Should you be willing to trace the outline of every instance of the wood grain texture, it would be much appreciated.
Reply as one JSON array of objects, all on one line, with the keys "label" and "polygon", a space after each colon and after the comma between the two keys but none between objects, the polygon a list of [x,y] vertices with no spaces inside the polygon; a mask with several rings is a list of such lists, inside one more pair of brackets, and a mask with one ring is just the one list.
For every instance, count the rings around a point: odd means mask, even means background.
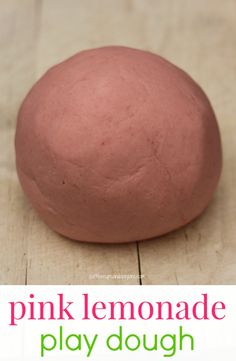
[{"label": "wood grain texture", "polygon": [[29,208],[25,202],[16,177],[14,162],[14,132],[16,115],[22,96],[32,84],[34,80],[35,62],[35,36],[37,24],[37,15],[35,9],[35,2],[30,0],[24,0],[20,3],[18,0],[9,1],[5,0],[0,2],[0,47],[1,51],[0,64],[0,172],[0,220],[1,224],[0,241],[1,250],[0,255],[0,284],[24,284],[25,282],[27,263],[27,234],[30,226],[28,214]]},{"label": "wood grain texture", "polygon": [[[236,0],[197,0],[51,0],[1,0],[0,5],[0,166],[0,284],[139,284],[138,274],[143,273],[142,284],[236,284],[236,135],[236,48],[235,44],[236,26]],[[212,203],[203,215],[188,226],[164,237],[142,242],[125,245],[89,245],[68,240],[49,230],[40,220],[23,196],[16,176],[14,162],[14,136],[16,115],[21,101],[31,86],[49,67],[82,49],[101,46],[111,44],[125,45],[150,50],[164,56],[190,73],[202,86],[209,96],[217,115],[222,133],[222,139],[224,150],[224,169],[219,188]]]}]

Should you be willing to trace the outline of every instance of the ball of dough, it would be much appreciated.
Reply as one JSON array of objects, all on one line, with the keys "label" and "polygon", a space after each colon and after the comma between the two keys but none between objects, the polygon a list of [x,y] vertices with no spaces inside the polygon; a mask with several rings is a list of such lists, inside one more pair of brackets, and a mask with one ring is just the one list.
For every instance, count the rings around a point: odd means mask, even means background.
[{"label": "ball of dough", "polygon": [[199,215],[205,209],[213,195],[219,179],[222,163],[220,136],[215,116],[207,97],[200,88],[186,73],[162,58],[149,52],[115,46],[84,51],[53,67],[35,84],[24,101],[19,112],[16,134],[16,161],[19,178],[24,191],[34,207],[46,223],[54,230],[72,239],[91,242],[125,242],[146,239],[164,234],[185,225]]}]

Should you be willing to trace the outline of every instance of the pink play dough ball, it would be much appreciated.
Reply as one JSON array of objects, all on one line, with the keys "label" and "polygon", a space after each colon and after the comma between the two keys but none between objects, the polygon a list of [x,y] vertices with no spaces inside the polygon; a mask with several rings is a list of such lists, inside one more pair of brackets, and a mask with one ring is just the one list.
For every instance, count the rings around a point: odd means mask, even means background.
[{"label": "pink play dough ball", "polygon": [[145,239],[164,234],[185,225],[199,215],[205,209],[212,197],[218,182],[222,165],[222,158],[220,137],[215,115],[206,96],[198,85],[184,72],[161,57],[148,52],[122,47],[111,46],[82,52],[51,68],[33,87],[24,101],[19,112],[16,134],[16,161],[18,174],[23,190],[44,221],[54,230],[70,238],[90,242],[125,242]]}]

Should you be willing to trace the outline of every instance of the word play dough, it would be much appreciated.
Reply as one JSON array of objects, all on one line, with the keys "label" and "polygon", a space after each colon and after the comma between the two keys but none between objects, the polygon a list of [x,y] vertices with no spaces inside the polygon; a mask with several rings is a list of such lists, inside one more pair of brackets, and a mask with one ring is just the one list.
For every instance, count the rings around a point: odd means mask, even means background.
[{"label": "word play dough", "polygon": [[34,207],[49,226],[61,234],[73,239],[91,242],[125,242],[146,239],[164,234],[183,226],[201,214],[211,200],[219,179],[222,163],[220,135],[214,113],[206,96],[198,85],[184,72],[161,57],[149,52],[118,46],[111,46],[81,52],[53,67],[35,84],[25,99],[19,111],[15,142],[17,170],[22,187]]}]

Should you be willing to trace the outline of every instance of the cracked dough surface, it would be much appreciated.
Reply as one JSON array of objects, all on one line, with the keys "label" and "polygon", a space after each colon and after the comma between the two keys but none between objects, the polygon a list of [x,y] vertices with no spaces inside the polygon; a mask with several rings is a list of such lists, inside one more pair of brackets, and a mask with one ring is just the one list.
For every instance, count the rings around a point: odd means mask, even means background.
[{"label": "cracked dough surface", "polygon": [[214,113],[206,96],[200,88],[186,73],[157,55],[142,51],[123,47],[106,47],[81,52],[50,69],[34,86],[25,99],[19,112],[16,134],[16,162],[19,178],[24,191],[34,207],[46,223],[53,229],[63,235],[76,240],[95,242],[125,242],[145,239],[164,234],[185,225],[200,214],[208,204],[218,183],[222,162],[220,136]]}]

